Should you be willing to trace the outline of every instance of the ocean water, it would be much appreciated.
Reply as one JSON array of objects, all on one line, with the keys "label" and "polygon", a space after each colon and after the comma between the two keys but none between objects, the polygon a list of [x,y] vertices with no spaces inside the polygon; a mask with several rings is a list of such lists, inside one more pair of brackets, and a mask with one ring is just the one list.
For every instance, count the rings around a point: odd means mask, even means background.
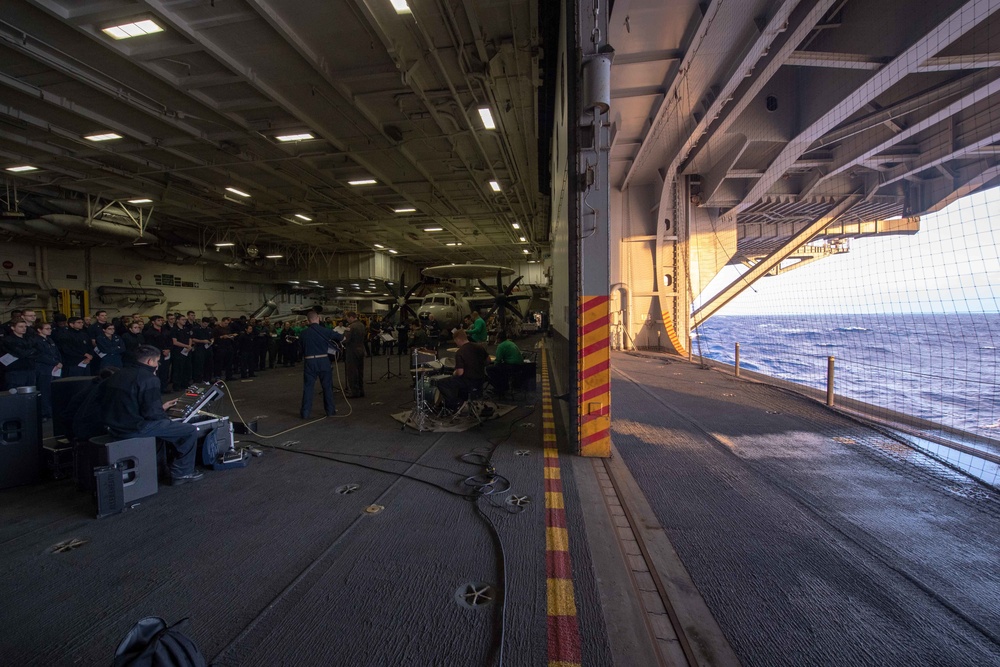
[{"label": "ocean water", "polygon": [[714,316],[692,334],[692,353],[731,364],[734,360],[734,342],[741,344],[741,368],[825,390],[828,356],[835,357],[835,394],[988,437],[1000,439],[1000,314],[865,314],[845,315],[819,314],[815,315]]}]

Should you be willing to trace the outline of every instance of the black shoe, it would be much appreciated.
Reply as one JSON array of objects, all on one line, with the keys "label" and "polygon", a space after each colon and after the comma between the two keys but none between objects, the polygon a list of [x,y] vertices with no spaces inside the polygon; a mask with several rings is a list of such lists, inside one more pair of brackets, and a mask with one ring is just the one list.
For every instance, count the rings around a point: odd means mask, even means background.
[{"label": "black shoe", "polygon": [[326,414],[327,417],[332,417],[336,415],[336,412],[331,412]]},{"label": "black shoe", "polygon": [[300,418],[304,420],[306,420],[310,419],[310,415],[300,414]]},{"label": "black shoe", "polygon": [[204,475],[202,472],[196,470],[190,474],[179,476],[172,476],[170,480],[170,486],[176,486],[190,482],[194,482],[203,479]]}]

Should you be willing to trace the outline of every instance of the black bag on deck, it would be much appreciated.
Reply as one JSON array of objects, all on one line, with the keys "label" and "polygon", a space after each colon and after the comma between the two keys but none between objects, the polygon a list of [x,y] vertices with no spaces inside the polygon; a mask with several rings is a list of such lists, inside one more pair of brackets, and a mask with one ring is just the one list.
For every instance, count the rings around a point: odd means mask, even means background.
[{"label": "black bag on deck", "polygon": [[186,632],[190,618],[185,618],[169,627],[160,617],[146,617],[137,622],[129,631],[116,649],[113,667],[207,667],[207,661]]}]

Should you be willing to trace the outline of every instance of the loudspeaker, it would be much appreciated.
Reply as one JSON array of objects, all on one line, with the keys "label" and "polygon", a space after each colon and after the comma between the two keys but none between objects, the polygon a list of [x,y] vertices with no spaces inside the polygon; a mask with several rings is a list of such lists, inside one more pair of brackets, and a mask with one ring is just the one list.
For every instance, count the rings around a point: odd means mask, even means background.
[{"label": "loudspeaker", "polygon": [[120,470],[123,483],[124,503],[129,503],[154,494],[158,491],[156,441],[154,437],[119,439],[106,435],[93,438],[89,441],[97,450],[98,464],[102,466],[114,466]]},{"label": "loudspeaker", "polygon": [[40,480],[44,465],[42,446],[42,432],[38,392],[4,393],[0,394],[0,488],[5,488],[34,483]]},{"label": "loudspeaker", "polygon": [[54,379],[51,384],[51,399],[53,414],[52,418],[53,434],[56,438],[65,436],[69,431],[70,424],[65,420],[64,415],[66,408],[75,395],[84,391],[90,387],[93,379],[89,376],[71,377]]},{"label": "loudspeaker", "polygon": [[125,508],[124,489],[121,470],[116,466],[97,467],[93,471],[96,480],[95,482],[97,495],[96,496],[98,507],[96,515],[98,519],[122,512]]}]

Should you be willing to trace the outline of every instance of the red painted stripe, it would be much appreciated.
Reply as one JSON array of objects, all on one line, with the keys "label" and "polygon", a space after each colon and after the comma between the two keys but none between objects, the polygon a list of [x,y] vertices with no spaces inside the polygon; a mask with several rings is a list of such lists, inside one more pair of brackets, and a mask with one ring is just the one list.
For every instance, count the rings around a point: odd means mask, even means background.
[{"label": "red painted stripe", "polygon": [[581,336],[590,333],[603,327],[608,327],[609,323],[609,317],[605,316],[597,319],[592,322],[582,325],[579,330]]},{"label": "red painted stripe", "polygon": [[559,462],[558,458],[550,457],[544,457],[544,465],[547,467],[554,467],[559,468]]},{"label": "red painted stripe", "polygon": [[592,443],[609,437],[609,431],[610,430],[606,429],[581,439],[581,448],[586,446]]},{"label": "red painted stripe", "polygon": [[544,482],[545,492],[555,492],[562,493],[562,484],[560,479],[545,479]]},{"label": "red painted stripe", "polygon": [[547,634],[548,644],[548,661],[559,661],[581,663],[581,652],[577,616],[548,616],[548,630]]},{"label": "red painted stripe", "polygon": [[572,573],[571,560],[568,552],[562,552],[550,551],[546,553],[547,569],[547,578],[572,579]]},{"label": "red painted stripe", "polygon": [[585,297],[579,306],[578,309],[579,314],[582,315],[586,312],[610,301],[609,297],[605,296],[596,296],[592,297]]},{"label": "red painted stripe", "polygon": [[611,406],[605,405],[602,409],[587,414],[580,418],[580,426],[584,425],[601,418],[606,417],[611,414]]},{"label": "red painted stripe", "polygon": [[560,508],[548,508],[546,511],[546,523],[547,527],[560,528],[567,528],[567,522],[565,510]]},{"label": "red painted stripe", "polygon": [[593,399],[609,393],[610,389],[610,383],[608,383],[589,390],[580,395],[579,402],[582,404]]},{"label": "red painted stripe", "polygon": [[579,351],[578,356],[581,359],[591,354],[609,349],[610,342],[610,338],[604,338],[583,348]]},{"label": "red painted stripe", "polygon": [[610,359],[605,359],[600,363],[581,372],[580,379],[586,379],[603,372],[609,372],[610,366]]}]

